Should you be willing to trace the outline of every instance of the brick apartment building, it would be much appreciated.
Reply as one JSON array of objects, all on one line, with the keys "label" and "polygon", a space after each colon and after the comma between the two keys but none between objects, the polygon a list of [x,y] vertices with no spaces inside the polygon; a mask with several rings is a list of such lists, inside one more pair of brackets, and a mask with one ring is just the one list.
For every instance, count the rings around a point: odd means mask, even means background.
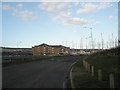
[{"label": "brick apartment building", "polygon": [[33,56],[34,55],[54,55],[52,56],[57,55],[65,55],[70,54],[70,49],[71,48],[60,45],[48,45],[44,43],[43,44],[36,46],[32,47]]}]

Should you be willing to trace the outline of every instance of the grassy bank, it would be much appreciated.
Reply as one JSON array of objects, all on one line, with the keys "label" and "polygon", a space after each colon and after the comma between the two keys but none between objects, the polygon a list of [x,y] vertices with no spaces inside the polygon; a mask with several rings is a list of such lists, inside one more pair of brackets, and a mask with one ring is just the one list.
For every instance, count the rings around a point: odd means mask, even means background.
[{"label": "grassy bank", "polygon": [[[75,85],[75,87],[79,88],[84,87],[82,88],[87,88],[88,85],[88,88],[109,88],[109,74],[112,73],[114,74],[115,78],[115,87],[116,87],[120,86],[118,85],[120,72],[120,67],[119,60],[120,56],[116,55],[118,56],[113,56],[101,55],[97,54],[99,55],[92,55],[86,58],[85,61],[86,61],[92,66],[94,66],[94,71],[95,75],[93,78],[90,74],[90,73],[87,72],[83,66],[83,60],[80,60],[74,65],[73,74],[75,73],[79,74],[77,75],[73,78]],[[102,71],[102,81],[98,81],[98,69],[101,69]],[[84,73],[82,76],[81,73]],[[79,86],[82,85],[84,86]],[[85,78],[86,76],[86,80]]]},{"label": "grassy bank", "polygon": [[104,84],[98,81],[96,78],[92,77],[91,77],[90,73],[87,72],[83,66],[83,62],[84,61],[80,60],[75,64],[74,64],[72,72],[72,76],[73,82],[75,88],[100,88],[104,87]]},{"label": "grassy bank", "polygon": [[9,58],[11,59],[4,61],[6,62],[2,62],[2,65],[3,67],[12,65],[17,64],[25,63],[35,61],[37,61],[49,59],[52,57],[34,57],[32,58],[11,58],[13,59]]},{"label": "grassy bank", "polygon": [[118,79],[119,80],[120,71],[120,67],[119,60],[120,56],[111,56],[103,55],[105,56],[101,55],[96,55],[98,56],[91,56],[86,59],[86,60],[90,65],[94,66],[95,78],[98,78],[98,69],[101,69],[102,71],[102,82],[104,82],[106,87],[109,87],[109,75],[112,73],[114,75],[115,79],[115,87],[118,87],[118,81],[119,83]]},{"label": "grassy bank", "polygon": [[99,69],[105,70],[105,71],[110,73],[114,72],[115,73],[119,73],[120,69],[119,60],[120,56],[103,56],[97,55],[99,56],[91,56],[86,59],[87,62],[92,65]]}]

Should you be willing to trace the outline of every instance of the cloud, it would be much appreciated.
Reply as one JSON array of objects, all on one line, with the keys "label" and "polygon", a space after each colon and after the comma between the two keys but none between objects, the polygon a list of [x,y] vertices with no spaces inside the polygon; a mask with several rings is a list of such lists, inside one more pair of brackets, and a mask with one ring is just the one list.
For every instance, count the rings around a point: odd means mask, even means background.
[{"label": "cloud", "polygon": [[51,12],[57,12],[62,9],[69,8],[71,7],[69,3],[61,2],[42,2],[42,3],[38,5],[38,9],[39,8],[43,10],[45,10]]},{"label": "cloud", "polygon": [[[95,21],[94,19],[94,21],[86,19],[80,18],[79,18],[76,16],[72,16],[72,9],[75,7],[82,5],[82,7],[86,8],[84,9],[83,9],[80,11],[81,13],[86,12],[91,12],[95,10],[98,6],[97,4],[87,3],[81,3],[83,4],[76,2],[72,3],[68,2],[70,3],[56,2],[43,2],[39,4],[38,7],[38,8],[48,12],[49,14],[50,15],[51,15],[54,20],[58,20],[63,21],[61,22],[65,25],[69,25],[80,26],[90,24],[97,24],[101,23],[99,21]],[[99,8],[103,8],[104,7],[105,9],[105,6],[99,6]],[[88,9],[89,7],[89,11]]]},{"label": "cloud", "polygon": [[101,22],[97,20],[93,19],[89,19],[91,20],[88,20],[88,23],[92,25],[100,24]]},{"label": "cloud", "polygon": [[[29,21],[37,19],[37,15],[36,17],[32,11],[22,10],[21,11],[16,8],[11,6],[12,5],[7,4],[3,4],[2,7],[3,10],[6,10],[11,11],[12,15],[16,16],[22,19],[22,20]],[[23,7],[23,4],[18,4],[15,6],[19,7]]]},{"label": "cloud", "polygon": [[98,9],[102,9],[107,8],[113,6],[111,3],[105,2],[103,2],[98,5]]},{"label": "cloud", "polygon": [[97,5],[95,5],[91,3],[85,3],[87,4],[82,4],[83,9],[81,9],[77,10],[78,15],[79,14],[83,13],[94,12],[92,11],[96,10]]},{"label": "cloud", "polygon": [[94,24],[100,24],[100,22],[99,21],[95,21]]},{"label": "cloud", "polygon": [[63,22],[63,24],[66,20],[67,19],[73,16],[71,16],[72,14],[73,13],[69,10],[72,6],[70,2],[43,2],[39,4],[38,7],[38,8],[48,12],[49,14],[47,15],[53,16],[51,17],[55,20],[59,20]]},{"label": "cloud", "polygon": [[71,17],[71,12],[68,12],[64,13],[66,12],[62,12],[61,11],[60,16],[66,18],[67,17]]},{"label": "cloud", "polygon": [[2,7],[3,10],[11,10],[9,11],[14,10],[14,8],[7,4],[3,4]]},{"label": "cloud", "polygon": [[71,12],[66,12],[62,11],[60,12],[58,13],[60,14],[55,14],[57,15],[52,18],[56,20],[58,19],[63,20],[71,17]]},{"label": "cloud", "polygon": [[79,30],[73,30],[74,34],[75,33]]},{"label": "cloud", "polygon": [[97,4],[89,3],[83,3],[81,4],[82,10],[81,8],[77,10],[77,14],[88,13],[96,11],[102,9],[107,8],[112,6],[112,4],[108,3],[101,3]]},{"label": "cloud", "polygon": [[66,21],[65,23],[69,25],[77,26],[81,26],[90,25],[100,24],[100,21],[97,21],[93,19],[89,19],[81,18],[71,18],[67,20]]},{"label": "cloud", "polygon": [[114,17],[112,16],[108,16],[109,19],[112,19]]},{"label": "cloud", "polygon": [[17,4],[16,7],[22,8],[23,6],[23,4]]},{"label": "cloud", "polygon": [[66,22],[71,25],[81,25],[79,26],[84,25],[88,24],[88,21],[86,19],[80,18],[72,18],[66,21]]},{"label": "cloud", "polygon": [[34,13],[30,11],[17,11],[12,14],[14,15],[21,18],[23,20],[27,21],[31,21],[37,19],[37,16],[34,16]]}]

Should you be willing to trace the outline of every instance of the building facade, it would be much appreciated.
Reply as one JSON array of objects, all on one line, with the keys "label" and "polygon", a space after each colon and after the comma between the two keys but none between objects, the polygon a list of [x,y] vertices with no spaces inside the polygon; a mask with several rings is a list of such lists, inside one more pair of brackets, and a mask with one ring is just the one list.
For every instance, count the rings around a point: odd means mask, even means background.
[{"label": "building facade", "polygon": [[32,48],[33,55],[54,55],[52,56],[57,55],[66,55],[70,53],[70,49],[71,48],[60,45],[48,45],[43,43],[43,44],[36,46],[32,47]]}]

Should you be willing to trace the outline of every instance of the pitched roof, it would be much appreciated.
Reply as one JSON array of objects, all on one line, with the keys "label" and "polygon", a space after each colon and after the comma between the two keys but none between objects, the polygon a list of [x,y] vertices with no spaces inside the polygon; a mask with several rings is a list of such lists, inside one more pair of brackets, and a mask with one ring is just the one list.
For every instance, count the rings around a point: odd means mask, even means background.
[{"label": "pitched roof", "polygon": [[59,45],[49,45],[52,47],[57,48],[63,47],[65,46]]},{"label": "pitched roof", "polygon": [[[61,45],[48,45],[44,43],[40,45],[37,46],[48,46],[56,48],[65,47],[65,48],[69,48],[70,47],[66,47]],[[37,47],[36,45],[35,47]]]},{"label": "pitched roof", "polygon": [[38,46],[50,46],[44,43]]}]

